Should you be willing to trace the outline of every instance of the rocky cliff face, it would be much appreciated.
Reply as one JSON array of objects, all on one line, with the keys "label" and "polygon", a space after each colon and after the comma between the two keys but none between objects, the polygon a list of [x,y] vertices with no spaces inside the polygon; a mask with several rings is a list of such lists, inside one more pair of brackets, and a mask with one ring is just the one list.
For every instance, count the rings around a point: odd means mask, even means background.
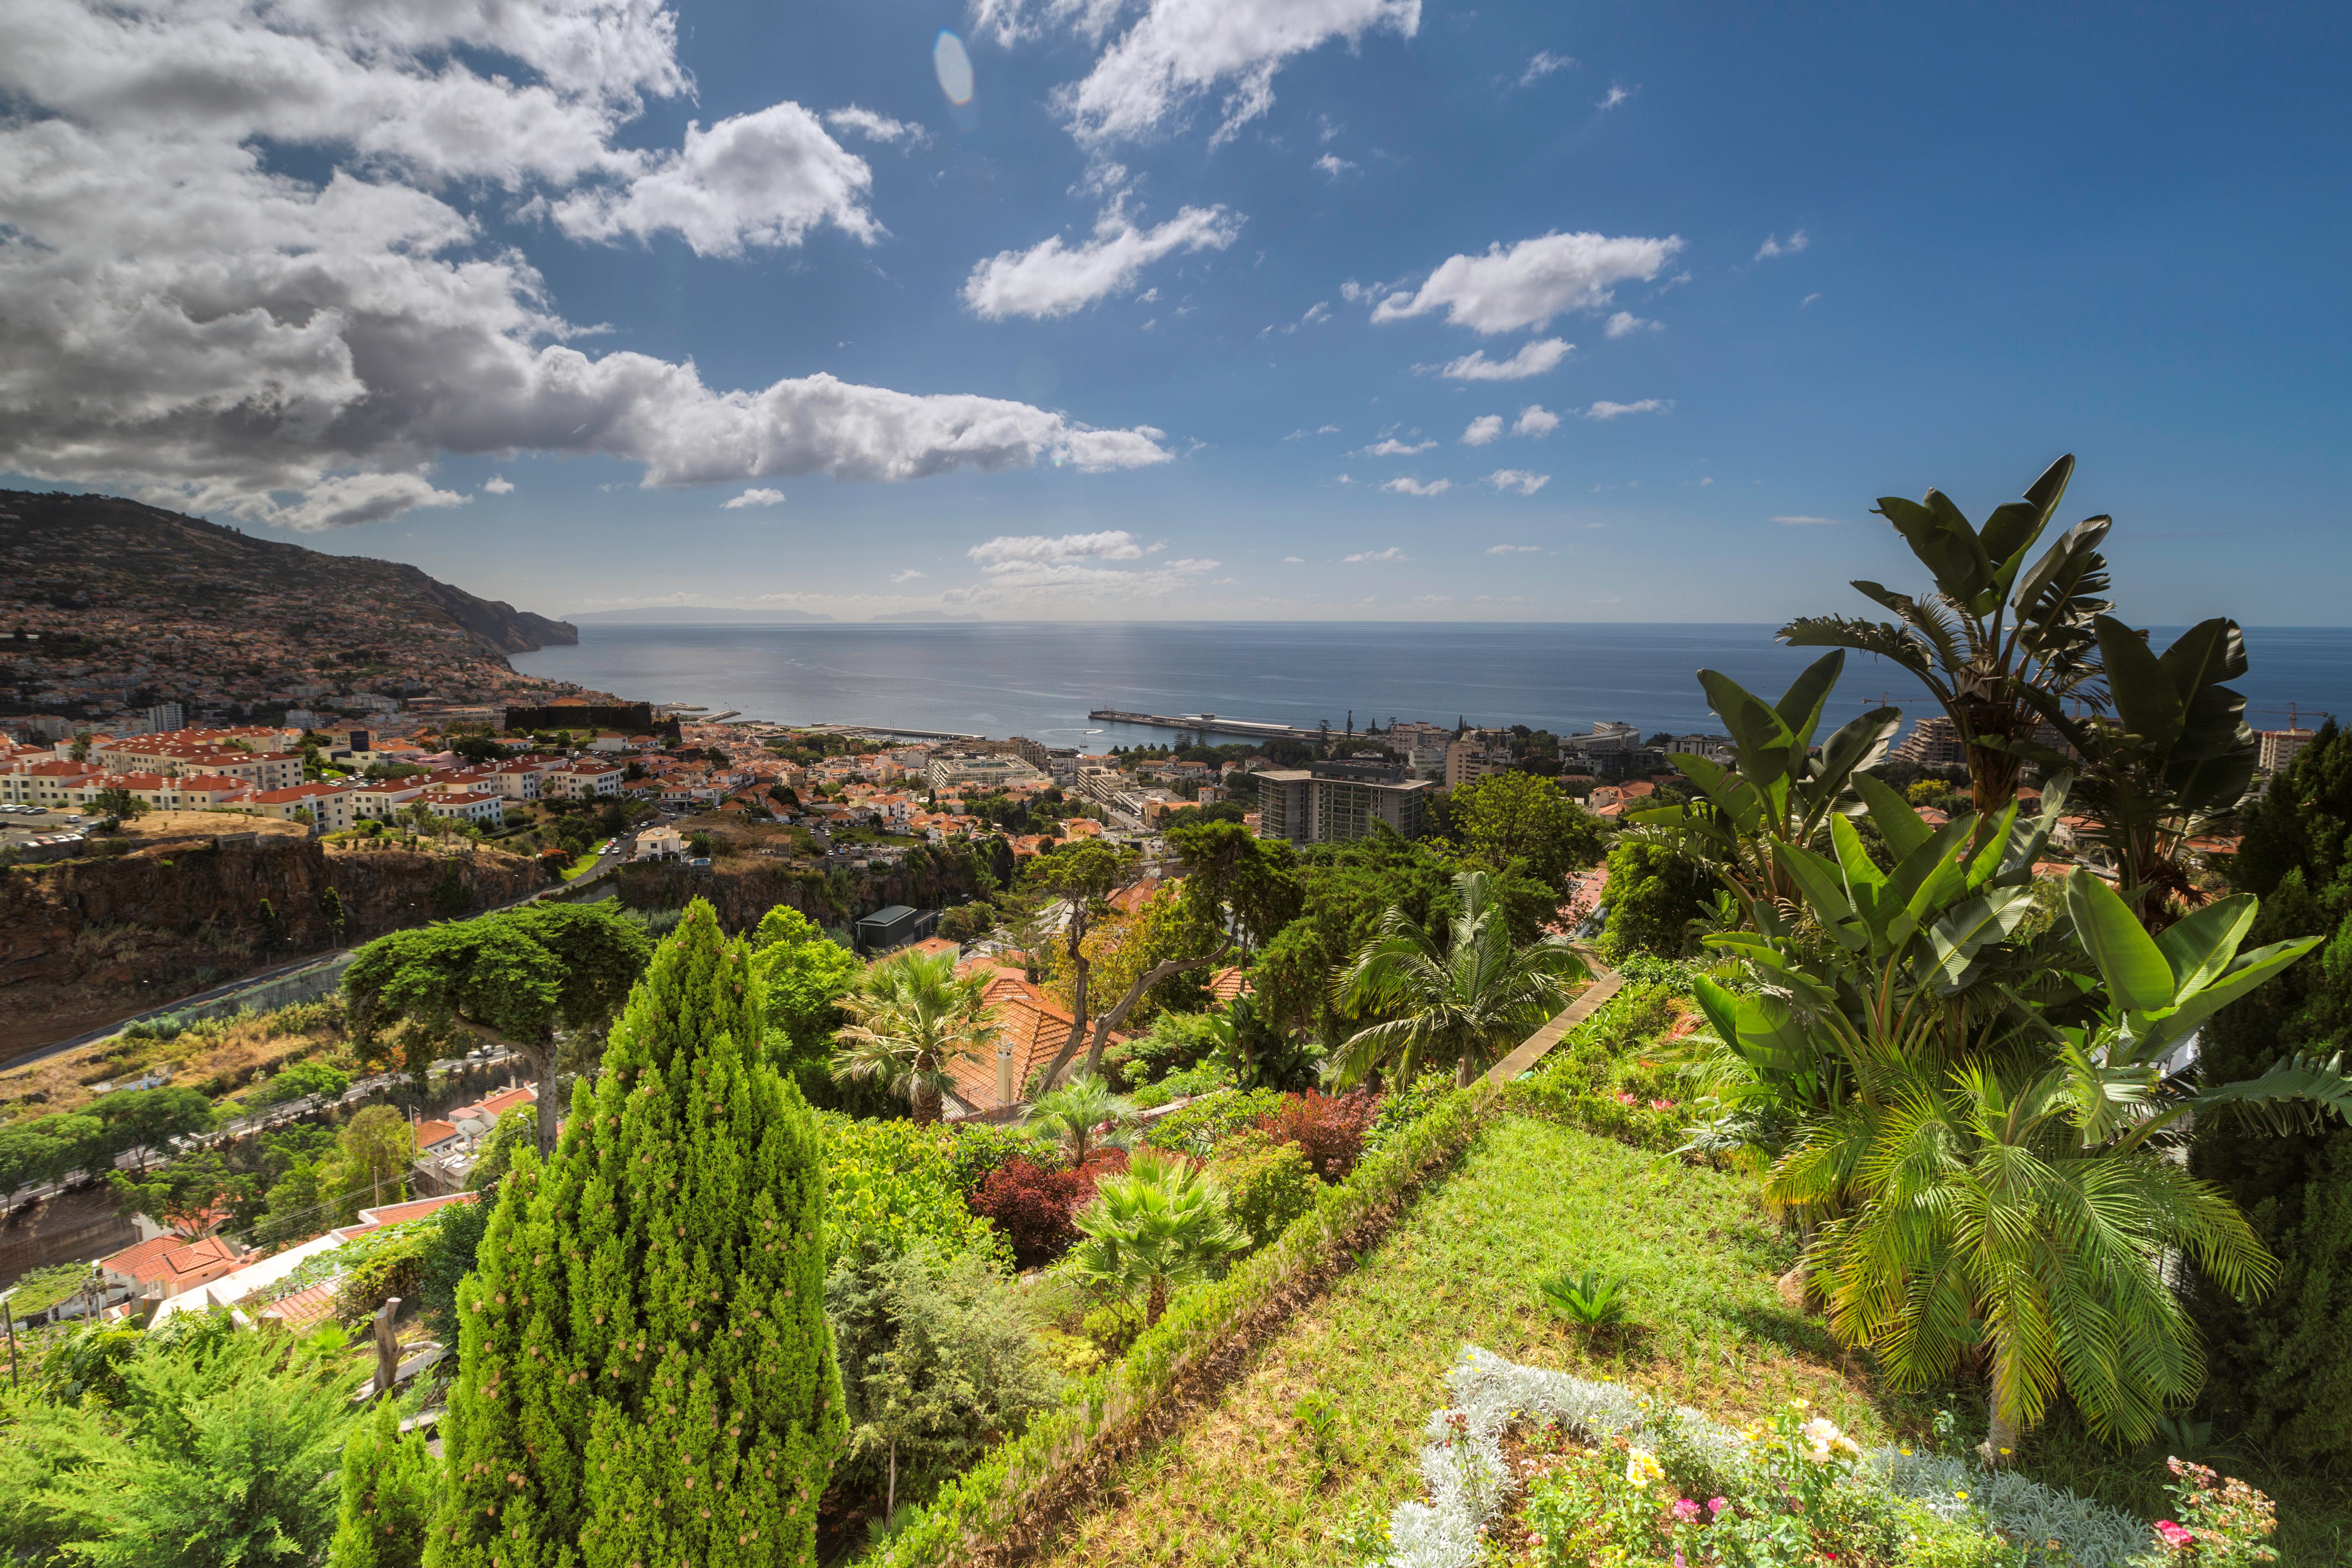
[{"label": "rocky cliff face", "polygon": [[343,902],[345,944],[446,916],[436,896],[453,869],[468,913],[512,901],[545,884],[532,860],[494,849],[457,857],[407,850],[334,850],[301,838],[267,837],[253,845],[167,844],[113,858],[18,868],[0,874],[0,1057],[247,973],[292,962],[337,945],[322,900],[331,886]]},{"label": "rocky cliff face", "polygon": [[827,872],[746,858],[722,859],[709,869],[690,868],[674,862],[640,862],[625,867],[620,873],[619,897],[631,907],[651,909],[680,908],[698,896],[710,900],[724,928],[732,933],[749,930],[777,903],[790,905],[821,925],[840,926],[891,903],[929,909],[961,900],[979,891],[976,875],[968,860],[910,862],[885,875],[841,870]]}]

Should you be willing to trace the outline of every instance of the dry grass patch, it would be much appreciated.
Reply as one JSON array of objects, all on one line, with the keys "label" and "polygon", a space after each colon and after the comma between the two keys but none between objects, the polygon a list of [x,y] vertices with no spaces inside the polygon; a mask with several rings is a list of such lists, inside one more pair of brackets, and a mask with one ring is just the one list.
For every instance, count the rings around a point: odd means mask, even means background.
[{"label": "dry grass patch", "polygon": [[92,1100],[95,1085],[135,1079],[156,1067],[169,1067],[173,1084],[202,1089],[221,1098],[235,1094],[297,1061],[322,1056],[341,1068],[352,1066],[339,1002],[332,1000],[197,1023],[168,1038],[123,1034],[0,1075],[0,1124],[82,1109]]},{"label": "dry grass patch", "polygon": [[[1108,1501],[1082,1519],[1046,1558],[1055,1564],[1325,1563],[1357,1568],[1362,1556],[1345,1538],[1350,1522],[1381,1522],[1395,1502],[1421,1492],[1416,1463],[1423,1418],[1444,1399],[1444,1374],[1462,1344],[1475,1342],[1514,1360],[1626,1382],[1730,1420],[1760,1415],[1774,1403],[1802,1394],[1866,1442],[1889,1432],[1887,1415],[1818,1325],[1788,1311],[1773,1285],[1794,1258],[1745,1183],[1547,1122],[1509,1117],[1488,1130],[1449,1179],[1427,1192],[1390,1236],[1276,1337],[1220,1401],[1172,1439],[1126,1467]],[[1631,1323],[1597,1337],[1558,1321],[1538,1305],[1531,1284],[1538,1276],[1591,1266],[1631,1278]],[[1325,1468],[1297,1412],[1310,1393],[1328,1402],[1334,1417]]]}]

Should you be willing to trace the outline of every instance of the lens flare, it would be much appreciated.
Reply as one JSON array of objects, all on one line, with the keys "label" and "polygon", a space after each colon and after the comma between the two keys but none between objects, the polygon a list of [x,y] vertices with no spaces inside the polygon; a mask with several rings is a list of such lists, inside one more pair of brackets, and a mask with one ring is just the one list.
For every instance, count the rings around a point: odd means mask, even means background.
[{"label": "lens flare", "polygon": [[933,55],[935,73],[940,88],[950,104],[960,107],[970,105],[974,94],[974,74],[970,58],[961,40],[952,31],[941,30],[935,42]]}]

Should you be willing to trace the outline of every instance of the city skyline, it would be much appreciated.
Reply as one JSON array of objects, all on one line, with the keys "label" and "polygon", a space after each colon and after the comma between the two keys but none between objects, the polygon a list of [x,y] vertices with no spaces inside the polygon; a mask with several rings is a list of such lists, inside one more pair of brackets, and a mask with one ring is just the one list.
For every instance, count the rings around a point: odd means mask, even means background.
[{"label": "city skyline", "polygon": [[365,29],[327,7],[210,4],[142,11],[33,0],[4,79],[18,111],[0,124],[1,288],[37,303],[0,401],[0,481],[123,492],[337,553],[385,556],[542,614],[686,603],[866,617],[914,611],[1000,618],[1759,621],[1857,605],[1837,582],[1916,572],[1870,500],[1939,485],[1979,520],[2065,449],[2082,460],[2061,519],[2112,511],[2117,596],[2136,622],[2341,625],[2341,376],[2346,333],[2332,264],[2344,229],[2347,111],[2325,74],[2346,24],[2316,7],[2262,16],[1987,10],[1959,22],[1844,11],[1741,17],[1339,0],[1312,8],[1027,0],[777,15],[739,5],[528,6]]}]

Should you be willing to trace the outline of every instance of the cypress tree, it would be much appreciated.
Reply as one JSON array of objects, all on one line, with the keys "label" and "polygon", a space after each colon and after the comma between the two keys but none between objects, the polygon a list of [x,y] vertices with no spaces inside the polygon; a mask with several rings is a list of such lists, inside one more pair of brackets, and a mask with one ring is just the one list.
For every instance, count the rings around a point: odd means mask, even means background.
[{"label": "cypress tree", "polygon": [[544,1165],[524,1150],[500,1189],[472,1278],[459,1289],[460,1371],[443,1426],[448,1485],[428,1561],[438,1568],[697,1568],[801,1564],[813,1561],[814,1511],[845,1435],[842,1389],[823,1301],[824,1202],[819,1134],[813,1112],[761,1051],[762,1003],[745,944],[725,939],[709,902],[698,899],[657,952],[613,1029],[597,1083],[578,1083],[560,1141]]},{"label": "cypress tree", "polygon": [[421,1433],[401,1434],[397,1401],[380,1399],[374,1413],[346,1443],[342,1453],[339,1521],[328,1552],[328,1568],[418,1568],[440,1486],[440,1469]]}]

